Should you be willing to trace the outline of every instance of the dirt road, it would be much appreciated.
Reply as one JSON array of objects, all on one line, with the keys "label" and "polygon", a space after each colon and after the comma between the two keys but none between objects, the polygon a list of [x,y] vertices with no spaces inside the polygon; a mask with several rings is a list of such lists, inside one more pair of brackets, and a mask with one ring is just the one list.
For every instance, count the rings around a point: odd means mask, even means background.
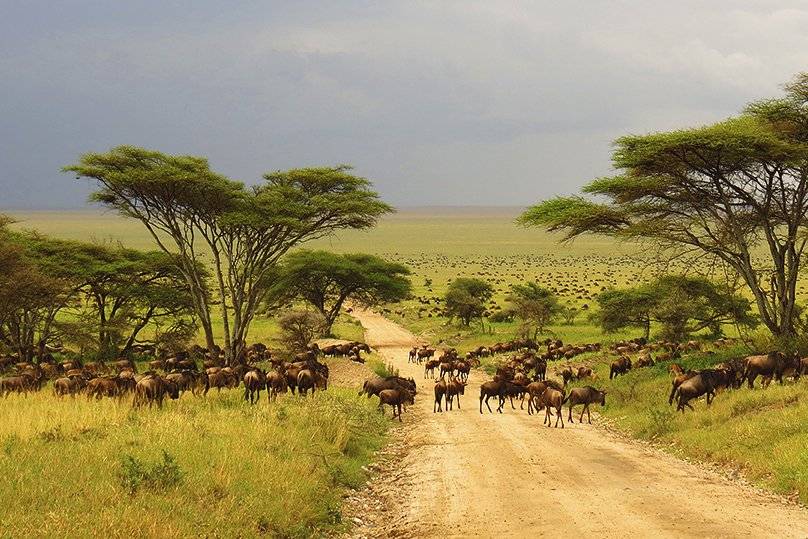
[{"label": "dirt road", "polygon": [[376,495],[387,498],[386,509],[376,525],[357,529],[358,535],[413,537],[574,537],[586,534],[597,537],[808,537],[808,511],[733,482],[707,470],[618,437],[598,427],[576,423],[562,430],[542,426],[542,419],[506,405],[505,414],[478,413],[479,384],[486,378],[473,370],[461,410],[439,414],[432,413],[432,382],[423,378],[423,368],[407,362],[407,352],[418,340],[404,329],[374,312],[354,311],[366,330],[366,340],[405,376],[413,376],[420,386],[415,405],[405,412],[403,429],[397,435],[404,448],[392,468],[380,473]]}]

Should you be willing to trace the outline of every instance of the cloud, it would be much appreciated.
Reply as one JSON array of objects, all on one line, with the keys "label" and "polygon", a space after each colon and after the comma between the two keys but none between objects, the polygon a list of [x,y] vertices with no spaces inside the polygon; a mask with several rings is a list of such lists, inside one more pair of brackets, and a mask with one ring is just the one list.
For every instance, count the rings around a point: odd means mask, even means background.
[{"label": "cloud", "polygon": [[218,2],[195,2],[191,11],[183,2],[114,3],[86,0],[56,5],[34,1],[14,2],[0,25],[0,114],[1,206],[72,206],[82,203],[88,188],[58,173],[59,168],[84,152],[126,143],[209,156],[215,168],[238,179],[255,182],[265,170],[350,161],[394,204],[523,204],[550,194],[572,191],[592,177],[609,172],[609,141],[622,134],[709,123],[737,112],[749,100],[777,94],[780,84],[808,66],[808,12],[798,3],[755,1],[739,9],[736,2],[589,1],[549,2],[436,1],[356,2],[233,2],[224,11]]}]

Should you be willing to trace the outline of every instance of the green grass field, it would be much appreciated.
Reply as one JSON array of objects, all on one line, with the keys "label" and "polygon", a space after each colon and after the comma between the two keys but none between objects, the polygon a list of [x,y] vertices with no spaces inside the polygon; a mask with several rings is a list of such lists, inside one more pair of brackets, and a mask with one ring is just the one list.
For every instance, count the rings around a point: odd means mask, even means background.
[{"label": "green grass field", "polygon": [[[487,323],[464,328],[442,317],[435,299],[443,296],[448,282],[459,276],[480,277],[494,284],[496,291],[491,310],[502,306],[511,283],[535,280],[556,291],[562,302],[582,309],[573,325],[552,325],[547,332],[570,343],[611,342],[620,338],[637,336],[635,330],[606,336],[588,320],[587,313],[594,305],[594,298],[604,288],[626,286],[653,277],[659,268],[652,263],[648,250],[595,237],[559,245],[557,236],[514,226],[517,209],[468,208],[460,209],[407,210],[383,219],[377,228],[366,232],[352,232],[308,246],[347,252],[370,252],[411,266],[416,299],[389,306],[386,314],[431,342],[457,347],[462,352],[478,345],[510,340],[517,329],[514,323]],[[786,494],[798,493],[803,502],[808,502],[808,381],[751,391],[746,389],[720,394],[710,409],[698,401],[695,413],[677,414],[666,404],[670,381],[665,365],[634,371],[613,381],[608,381],[608,357],[590,354],[572,359],[573,365],[588,364],[594,367],[598,377],[594,384],[611,392],[604,413],[619,428],[633,436],[656,441],[668,451],[694,458],[708,460],[738,468],[756,483]],[[42,212],[16,215],[20,226],[64,238],[120,242],[127,246],[148,248],[151,244],[138,225],[113,216],[84,212]],[[729,353],[738,356],[747,352],[739,349],[714,356],[694,355],[684,359],[686,366],[698,367],[718,362]],[[258,320],[251,337],[257,339],[273,336],[273,321]],[[357,338],[362,329],[343,319],[335,331],[346,338]],[[386,366],[377,361],[371,367],[381,373]],[[674,265],[667,271],[682,271],[687,268]],[[804,299],[806,281],[799,287]]]}]

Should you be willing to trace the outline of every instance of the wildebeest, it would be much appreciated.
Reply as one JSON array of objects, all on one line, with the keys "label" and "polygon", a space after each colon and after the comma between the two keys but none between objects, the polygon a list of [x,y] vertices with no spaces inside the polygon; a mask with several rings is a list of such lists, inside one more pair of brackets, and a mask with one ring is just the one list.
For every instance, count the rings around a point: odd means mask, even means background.
[{"label": "wildebeest", "polygon": [[574,405],[582,404],[584,405],[578,422],[582,422],[584,412],[586,412],[588,417],[588,421],[591,425],[591,416],[589,408],[591,403],[597,403],[604,407],[605,401],[606,391],[599,390],[590,386],[572,388],[569,394],[564,400],[563,404],[568,404],[569,412],[568,421],[573,423],[572,414]]},{"label": "wildebeest", "polygon": [[498,403],[497,412],[502,413],[501,409],[504,403],[504,398],[501,396],[504,390],[505,380],[495,380],[493,381],[488,381],[481,384],[480,389],[479,410],[482,415],[482,406],[484,401],[490,413],[493,413],[488,402],[491,397],[496,396],[499,402]]},{"label": "wildebeest", "polygon": [[360,390],[359,395],[365,394],[368,398],[372,395],[378,396],[381,391],[387,389],[393,389],[402,388],[410,390],[414,395],[417,390],[415,381],[411,378],[405,378],[398,376],[389,376],[384,378],[376,376],[364,382],[362,390]]},{"label": "wildebeest", "polygon": [[787,354],[777,351],[773,351],[765,355],[748,356],[745,360],[745,366],[742,378],[741,383],[746,380],[750,389],[754,387],[754,381],[759,375],[769,379],[773,378],[777,380],[782,384],[784,375],[789,370],[796,372],[796,377],[799,377],[800,361],[798,354]]},{"label": "wildebeest", "polygon": [[453,403],[455,396],[457,399],[458,407],[460,410],[460,401],[459,396],[464,394],[466,383],[456,378],[450,377],[448,381],[443,379],[438,380],[435,384],[434,389],[434,393],[435,401],[433,405],[433,412],[442,412],[441,400],[445,398],[445,411],[453,410]]},{"label": "wildebeest", "polygon": [[688,402],[705,394],[708,406],[714,398],[716,387],[721,380],[721,374],[715,370],[711,369],[706,369],[696,374],[692,377],[682,382],[676,390],[675,395],[677,399],[677,411],[684,411],[685,405],[692,410],[695,410]]},{"label": "wildebeest", "polygon": [[27,394],[32,389],[33,383],[33,378],[25,374],[18,375],[0,378],[0,396],[6,396],[12,392]]},{"label": "wildebeest", "polygon": [[162,378],[156,375],[148,375],[140,379],[135,386],[133,402],[133,407],[137,407],[148,403],[149,408],[156,402],[160,409],[164,399],[167,395],[172,399],[179,399],[179,390],[176,383]]},{"label": "wildebeest", "polygon": [[610,374],[609,378],[612,379],[621,374],[625,374],[631,370],[632,366],[631,359],[627,356],[621,356],[621,357],[612,362],[610,368]]},{"label": "wildebeest", "polygon": [[464,395],[466,383],[465,381],[458,379],[452,379],[447,383],[446,392],[446,401],[448,410],[453,410],[453,403],[455,398],[457,399],[458,409],[460,409],[460,395]]},{"label": "wildebeest", "polygon": [[86,391],[88,399],[94,398],[99,399],[103,397],[114,397],[119,395],[119,385],[115,377],[107,376],[92,378],[86,385]]},{"label": "wildebeest", "polygon": [[[435,382],[433,390],[434,394],[433,413],[442,412],[442,402],[445,397],[447,389],[447,382],[442,378]],[[448,403],[447,405],[447,411],[448,409]]]},{"label": "wildebeest", "polygon": [[428,359],[425,364],[424,378],[435,378],[435,369],[440,365],[440,361],[437,359]]},{"label": "wildebeest", "polygon": [[397,414],[400,422],[401,422],[402,409],[405,404],[414,404],[414,394],[405,388],[399,388],[395,389],[385,389],[379,392],[378,396],[380,400],[379,407],[382,408],[384,404],[392,405],[393,410],[393,417],[395,418]]},{"label": "wildebeest", "polygon": [[209,378],[205,375],[191,370],[183,370],[169,373],[165,377],[166,380],[170,380],[176,383],[180,393],[190,390],[195,396],[204,391]]},{"label": "wildebeest", "polygon": [[220,392],[222,388],[232,389],[238,386],[238,380],[232,371],[222,369],[212,372],[206,373],[207,379],[207,383],[205,384],[204,395],[206,395],[211,388],[215,388]]},{"label": "wildebeest", "polygon": [[73,396],[84,388],[86,383],[84,379],[78,376],[71,377],[62,377],[55,380],[53,384],[53,390],[55,395],[60,397],[66,395],[73,395]]},{"label": "wildebeest", "polygon": [[266,385],[269,396],[267,400],[272,401],[276,399],[279,393],[286,393],[288,386],[286,375],[278,370],[270,371],[266,376]]},{"label": "wildebeest", "polygon": [[313,396],[316,389],[324,390],[327,389],[327,378],[322,373],[317,370],[308,368],[300,371],[297,378],[297,387],[299,395],[306,396],[309,390],[310,390]]},{"label": "wildebeest", "polygon": [[565,397],[564,392],[548,386],[540,397],[540,404],[545,407],[545,418],[544,422],[549,428],[550,424],[551,409],[555,409],[556,413],[556,419],[555,426],[557,429],[559,420],[560,420],[562,429],[564,428],[564,424],[562,414],[562,406]]},{"label": "wildebeest", "polygon": [[244,399],[249,401],[251,405],[260,400],[260,391],[266,387],[266,375],[261,369],[255,368],[250,370],[244,375],[243,380],[245,390]]},{"label": "wildebeest", "polygon": [[523,396],[526,390],[524,386],[518,385],[502,377],[497,377],[495,380],[484,382],[480,387],[479,410],[482,415],[482,405],[485,404],[491,414],[493,412],[490,407],[489,398],[496,396],[498,400],[497,412],[502,413],[502,409],[506,398],[509,398],[513,409],[515,409],[512,398],[515,396]]},{"label": "wildebeest", "polygon": [[671,390],[669,396],[669,406],[673,403],[677,391],[680,385],[691,378],[699,373],[695,371],[689,370],[677,375],[673,378],[671,386]]}]

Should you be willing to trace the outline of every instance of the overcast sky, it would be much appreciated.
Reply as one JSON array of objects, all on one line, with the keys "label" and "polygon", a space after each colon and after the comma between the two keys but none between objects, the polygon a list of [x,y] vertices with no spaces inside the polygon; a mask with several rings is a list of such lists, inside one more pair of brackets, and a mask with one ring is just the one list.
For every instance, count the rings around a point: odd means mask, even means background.
[{"label": "overcast sky", "polygon": [[569,1],[559,2],[433,1],[330,2],[142,1],[0,0],[0,208],[67,208],[84,206],[89,184],[58,171],[83,153],[125,144],[207,156],[216,170],[246,183],[256,182],[264,171],[322,164],[352,163],[394,205],[526,205],[548,195],[571,192],[590,179],[610,172],[610,142],[617,136],[707,123],[734,114],[749,100],[778,94],[781,84],[808,67],[808,2],[732,1]]}]

